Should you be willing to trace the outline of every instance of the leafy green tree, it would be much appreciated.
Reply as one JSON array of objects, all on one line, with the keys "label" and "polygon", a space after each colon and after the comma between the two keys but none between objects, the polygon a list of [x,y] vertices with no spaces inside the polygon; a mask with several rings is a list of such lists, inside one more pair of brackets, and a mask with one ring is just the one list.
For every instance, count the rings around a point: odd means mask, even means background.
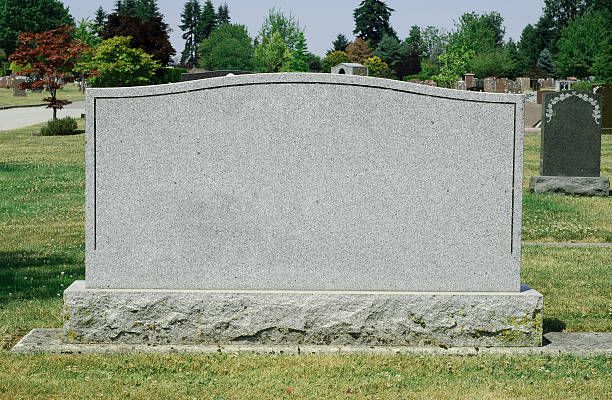
[{"label": "leafy green tree", "polygon": [[198,0],[188,0],[184,5],[183,11],[181,14],[181,24],[179,27],[183,32],[182,37],[185,41],[185,47],[181,55],[180,64],[184,65],[193,66],[197,64],[198,50],[198,44],[200,43],[200,39],[198,30],[200,25],[200,20],[202,11]]},{"label": "leafy green tree", "polygon": [[389,21],[391,14],[394,10],[387,6],[385,2],[380,0],[362,0],[358,7],[354,11],[353,15],[355,23],[355,28],[353,33],[358,37],[368,42],[373,48],[377,47],[379,43],[385,35],[397,37],[395,30],[391,26]]},{"label": "leafy green tree", "polygon": [[591,72],[599,82],[612,83],[612,35],[608,35],[607,39],[602,45],[601,52],[595,57],[593,65],[591,68]]},{"label": "leafy green tree", "polygon": [[429,58],[432,63],[435,63],[440,54],[442,54],[446,47],[448,40],[448,36],[440,28],[433,26],[428,26],[421,30],[421,37],[423,48],[423,57]]},{"label": "leafy green tree", "polygon": [[74,26],[74,21],[68,10],[60,0],[0,0],[0,47],[9,55],[13,53],[17,46],[18,35],[22,32],[28,32],[37,33],[47,31],[65,25],[69,25]]},{"label": "leafy green tree", "polygon": [[379,43],[373,54],[381,59],[386,63],[392,68],[395,66],[399,59],[399,53],[400,43],[398,39],[392,36],[385,35]]},{"label": "leafy green tree", "polygon": [[105,29],[104,28],[108,15],[105,10],[101,7],[99,7],[96,11],[93,24],[94,24],[94,28],[98,36],[100,36],[101,32]]},{"label": "leafy green tree", "polygon": [[291,59],[291,51],[284,41],[280,31],[274,31],[271,37],[266,37],[262,43],[255,48],[254,58],[256,69],[260,72],[279,72],[283,66]]},{"label": "leafy green tree", "polygon": [[200,19],[199,34],[199,39],[197,43],[202,40],[207,39],[213,31],[217,25],[217,16],[213,4],[211,0],[206,0],[203,7],[202,14]]},{"label": "leafy green tree", "polygon": [[259,32],[258,37],[259,44],[271,39],[273,33],[278,32],[283,40],[287,48],[291,51],[295,50],[296,45],[300,34],[304,32],[303,28],[300,27],[297,19],[291,14],[287,16],[283,14],[280,10],[274,8],[269,10],[268,14]]},{"label": "leafy green tree", "polygon": [[594,73],[593,68],[596,59],[602,52],[607,50],[606,45],[612,32],[612,28],[610,28],[610,23],[601,12],[590,12],[584,15],[574,18],[564,29],[558,42],[558,47],[559,51],[555,61],[555,68],[557,73],[563,77],[569,76],[586,77]]},{"label": "leafy green tree", "polygon": [[322,72],[330,72],[332,67],[342,63],[348,63],[352,62],[351,58],[347,54],[346,52],[340,51],[334,51],[329,53],[323,58],[322,63]]},{"label": "leafy green tree", "polygon": [[90,86],[99,87],[138,86],[152,83],[155,71],[160,68],[160,64],[154,60],[151,56],[141,49],[130,47],[131,38],[118,36],[105,40],[97,46],[94,53],[90,58],[79,63],[75,69],[80,72],[87,73],[95,70],[95,75],[89,79]]},{"label": "leafy green tree", "polygon": [[489,52],[495,49],[499,49],[503,47],[503,39],[505,32],[503,25],[503,17],[497,12],[492,12],[484,14],[480,14],[473,12],[462,14],[459,21],[456,25],[456,31],[451,34],[449,40],[449,46],[460,47],[471,50],[476,54]]},{"label": "leafy green tree", "polygon": [[332,49],[328,52],[339,51],[346,51],[346,49],[350,43],[346,36],[344,34],[340,33],[332,43]]},{"label": "leafy green tree", "polygon": [[475,54],[474,50],[468,49],[464,47],[453,46],[449,46],[446,52],[439,56],[439,60],[441,64],[439,74],[433,77],[439,86],[449,88],[454,87],[455,83],[467,72],[469,62],[474,58]]},{"label": "leafy green tree", "polygon": [[242,25],[232,24],[224,24],[215,29],[208,38],[203,41],[199,47],[199,66],[211,70],[238,70],[253,71],[253,54],[254,52],[252,40],[249,36],[246,27]]},{"label": "leafy green tree", "polygon": [[310,52],[307,52],[305,58],[306,56],[306,61],[308,65],[308,70],[311,72],[323,72],[322,67],[322,61],[321,57]]},{"label": "leafy green tree", "polygon": [[373,56],[364,61],[364,65],[368,67],[370,76],[384,78],[390,78],[391,74],[389,67],[379,56]]},{"label": "leafy green tree", "polygon": [[362,63],[366,60],[372,56],[372,51],[366,41],[360,38],[356,38],[354,42],[349,45],[346,50],[346,54],[350,57],[352,61],[358,63]]},{"label": "leafy green tree", "polygon": [[488,52],[477,54],[470,62],[471,71],[479,78],[494,77],[506,77],[511,76],[515,68],[515,64],[506,51],[496,49]]},{"label": "leafy green tree", "polygon": [[217,16],[217,21],[218,25],[230,24],[231,20],[229,13],[229,8],[226,2],[218,7]]},{"label": "leafy green tree", "polygon": [[309,71],[308,59],[307,55],[308,51],[305,37],[303,32],[300,32],[297,40],[295,48],[291,54],[290,58],[285,64],[282,68],[282,71],[287,72],[305,72]]},{"label": "leafy green tree", "polygon": [[392,65],[398,78],[402,79],[405,75],[414,75],[419,73],[421,69],[421,60],[425,55],[427,51],[426,44],[425,44],[421,35],[421,29],[416,25],[411,27],[409,35],[406,39],[400,46],[398,50],[398,57],[397,62]]},{"label": "leafy green tree", "polygon": [[510,62],[506,75],[507,77],[512,78],[522,76],[526,73],[522,68],[521,58],[520,58],[518,46],[512,39],[509,39],[507,43],[504,46],[504,53],[507,58]]},{"label": "leafy green tree", "polygon": [[539,55],[544,48],[540,49],[540,45],[537,28],[529,23],[523,30],[518,45],[518,58],[520,70],[529,76],[537,77],[536,65]]},{"label": "leafy green tree", "polygon": [[540,52],[536,66],[543,71],[546,76],[550,77],[554,76],[555,72],[555,68],[551,52],[546,48]]},{"label": "leafy green tree", "polygon": [[72,37],[92,47],[94,47],[99,44],[101,40],[98,34],[97,28],[94,22],[93,22],[85,17],[77,22],[76,27],[72,33]]}]

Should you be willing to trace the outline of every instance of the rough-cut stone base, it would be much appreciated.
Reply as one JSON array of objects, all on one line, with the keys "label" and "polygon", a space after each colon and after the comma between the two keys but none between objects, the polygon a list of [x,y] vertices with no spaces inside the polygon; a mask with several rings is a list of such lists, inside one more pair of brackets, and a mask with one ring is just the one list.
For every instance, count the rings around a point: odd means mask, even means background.
[{"label": "rough-cut stone base", "polygon": [[77,281],[64,292],[65,310],[64,340],[68,343],[95,343],[238,345],[243,344],[274,345],[411,346],[428,345],[443,346],[540,346],[542,341],[542,294],[525,286],[520,293],[403,293],[369,292],[195,291],[87,289],[84,281]]},{"label": "rough-cut stone base", "polygon": [[530,179],[530,191],[537,193],[556,193],[586,196],[608,196],[610,189],[610,181],[608,177],[574,177],[552,176],[537,176]]},{"label": "rough-cut stone base", "polygon": [[84,344],[63,342],[63,329],[34,329],[21,339],[11,350],[16,353],[98,354],[153,353],[177,353],[181,354],[202,353],[252,353],[282,355],[319,354],[351,354],[358,353],[386,355],[407,354],[438,356],[438,355],[476,356],[481,355],[539,355],[612,356],[612,333],[558,332],[551,332],[544,335],[543,347],[452,347],[420,346],[416,347],[404,346],[345,346],[323,345],[231,345],[224,346],[206,345],[162,345],[113,343],[107,344]]}]

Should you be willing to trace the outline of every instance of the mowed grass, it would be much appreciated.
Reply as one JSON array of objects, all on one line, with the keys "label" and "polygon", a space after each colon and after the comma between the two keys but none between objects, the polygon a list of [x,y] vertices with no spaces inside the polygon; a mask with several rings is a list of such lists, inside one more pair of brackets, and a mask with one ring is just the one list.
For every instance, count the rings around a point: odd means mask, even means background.
[{"label": "mowed grass", "polygon": [[[316,356],[228,355],[131,355],[97,356],[15,355],[6,351],[33,327],[61,327],[61,293],[71,282],[84,277],[84,135],[61,137],[32,136],[39,126],[0,133],[0,310],[0,377],[0,399],[73,398],[200,398],[223,399],[246,398],[377,398],[382,399],[411,398],[610,398],[612,383],[610,357],[445,357],[338,355]],[[611,277],[612,249],[532,247],[523,246],[523,281],[545,295],[545,331],[612,331]],[[579,240],[606,241],[612,222],[608,219],[592,226],[592,220],[611,213],[609,200],[533,195],[525,194],[525,220],[533,219],[530,225],[548,233],[532,240],[549,241]],[[566,232],[550,226],[569,217],[577,221]],[[577,225],[596,230],[586,234]]]},{"label": "mowed grass", "polygon": [[[525,191],[523,197],[523,240],[528,241],[557,242],[612,242],[612,197],[600,197],[592,198],[572,196],[548,195],[529,193],[528,188],[530,177],[539,175],[540,144],[540,135],[529,135],[525,137],[524,156],[524,187]],[[601,175],[612,178],[612,135],[602,135],[602,146]]]},{"label": "mowed grass", "polygon": [[[42,98],[49,97],[49,93],[44,91],[40,93],[27,92],[27,97],[13,97],[13,89],[0,88],[0,107],[13,106],[36,105],[43,104]],[[63,89],[59,90],[58,89],[57,98],[72,101],[77,101],[84,100],[85,96],[81,93],[75,84],[67,84]]]}]

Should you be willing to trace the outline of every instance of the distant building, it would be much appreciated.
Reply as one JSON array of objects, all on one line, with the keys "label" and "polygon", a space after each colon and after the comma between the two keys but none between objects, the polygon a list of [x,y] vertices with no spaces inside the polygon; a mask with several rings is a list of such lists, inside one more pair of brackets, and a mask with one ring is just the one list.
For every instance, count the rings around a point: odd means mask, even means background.
[{"label": "distant building", "polygon": [[340,74],[353,75],[368,76],[369,72],[368,67],[358,63],[342,63],[332,67],[331,72],[333,74]]}]

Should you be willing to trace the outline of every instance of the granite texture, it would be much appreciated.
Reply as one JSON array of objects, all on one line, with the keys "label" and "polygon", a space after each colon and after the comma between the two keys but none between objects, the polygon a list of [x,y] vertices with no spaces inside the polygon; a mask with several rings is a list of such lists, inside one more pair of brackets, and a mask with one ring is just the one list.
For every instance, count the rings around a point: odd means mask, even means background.
[{"label": "granite texture", "polygon": [[568,91],[545,94],[542,108],[541,137],[541,176],[600,177],[601,147],[601,96],[592,94]]},{"label": "granite texture", "polygon": [[542,296],[536,291],[525,287],[521,293],[401,293],[365,292],[194,291],[87,289],[84,281],[77,281],[65,291],[65,341],[80,343],[169,344],[200,344],[219,345],[242,344],[275,345],[298,344],[327,345],[385,345],[394,346],[417,345],[469,346],[540,346],[542,336]]},{"label": "granite texture", "polygon": [[322,74],[265,74],[217,78],[166,85],[134,88],[89,89],[87,128],[86,281],[90,288],[253,290],[474,291],[519,292],[523,122],[523,96],[457,91],[376,78]]},{"label": "granite texture", "polygon": [[233,345],[187,345],[183,344],[169,345],[134,344],[114,343],[97,344],[65,343],[62,329],[34,329],[27,334],[13,347],[12,352],[25,354],[42,353],[69,354],[122,354],[145,353],[169,353],[190,354],[213,353],[242,354],[256,353],[274,355],[350,354],[396,355],[401,354],[427,355],[434,356],[445,355],[468,356],[491,355],[541,355],[550,356],[571,355],[585,357],[612,355],[612,333],[574,332],[551,332],[543,335],[543,347],[486,347],[406,346],[345,346],[323,345],[259,345],[255,344]]},{"label": "granite texture", "polygon": [[538,176],[530,178],[530,191],[537,193],[555,193],[585,196],[608,196],[610,191],[610,180],[606,177],[576,177],[554,176]]}]

